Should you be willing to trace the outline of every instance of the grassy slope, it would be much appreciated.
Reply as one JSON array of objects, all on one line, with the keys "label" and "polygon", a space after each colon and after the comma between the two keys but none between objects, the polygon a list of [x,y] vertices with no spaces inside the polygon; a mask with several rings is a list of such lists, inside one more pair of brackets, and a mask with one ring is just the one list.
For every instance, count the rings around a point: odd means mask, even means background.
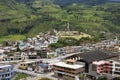
[{"label": "grassy slope", "polygon": [[[108,3],[103,5],[91,6],[80,4],[79,5],[75,4],[75,3],[69,6],[69,5],[62,8],[58,5],[53,4],[47,0],[47,2],[44,1],[46,0],[36,0],[31,4],[26,4],[15,2],[15,0],[10,0],[13,2],[11,2],[7,0],[4,0],[0,1],[0,36],[12,34],[27,34],[27,36],[33,36],[41,31],[46,31],[50,30],[54,28],[60,30],[64,30],[66,26],[66,22],[70,22],[70,28],[73,30],[78,30],[86,33],[93,34],[99,34],[100,31],[115,32],[119,32],[120,30],[118,22],[119,22],[119,19],[116,19],[120,16],[119,13],[120,3]],[[8,2],[5,2],[6,1]]]},{"label": "grassy slope", "polygon": [[6,40],[10,40],[14,41],[19,40],[23,40],[27,38],[23,35],[10,35],[8,36],[0,37],[0,43],[1,43]]}]

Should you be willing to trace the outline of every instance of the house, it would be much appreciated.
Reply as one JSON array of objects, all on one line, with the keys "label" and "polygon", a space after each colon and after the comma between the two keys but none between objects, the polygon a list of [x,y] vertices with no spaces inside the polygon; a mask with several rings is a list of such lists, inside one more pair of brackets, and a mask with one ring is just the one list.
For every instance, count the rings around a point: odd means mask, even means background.
[{"label": "house", "polygon": [[11,79],[14,75],[14,69],[13,71],[14,66],[12,65],[0,65],[0,80],[11,80]]},{"label": "house", "polygon": [[59,55],[65,55],[66,54],[66,50],[63,48],[58,48],[54,51]]},{"label": "house", "polygon": [[41,42],[35,41],[34,50],[41,50],[42,44]]},{"label": "house", "polygon": [[10,40],[5,40],[3,43],[4,46],[12,46],[13,44],[14,43]]},{"label": "house", "polygon": [[25,50],[27,48],[27,44],[25,42],[21,41],[18,42],[19,45],[18,46],[20,50]]},{"label": "house", "polygon": [[14,56],[10,56],[9,55],[8,60],[23,60],[28,59],[28,57],[27,53],[23,52],[16,52],[12,55]]},{"label": "house", "polygon": [[84,72],[84,65],[76,64],[76,60],[74,60],[68,59],[70,60],[66,60],[66,62],[58,62],[53,64],[54,75],[57,77],[63,78],[69,80],[79,80],[79,74],[83,72]]},{"label": "house", "polygon": [[15,52],[13,56],[9,56],[9,60],[21,60],[22,58],[21,53],[17,52],[16,53]]},{"label": "house", "polygon": [[41,63],[38,67],[38,69],[37,67],[35,71],[38,73],[42,73],[49,72],[52,70],[52,65],[45,63]]},{"label": "house", "polygon": [[37,59],[38,58],[37,53],[38,52],[28,52],[28,59]]},{"label": "house", "polygon": [[55,52],[47,52],[47,58],[52,58],[57,56],[57,53]]},{"label": "house", "polygon": [[24,62],[20,64],[19,69],[26,70],[34,71],[36,67],[37,68],[38,67],[41,62],[42,64],[42,61],[40,60],[36,60],[34,61],[30,61]]},{"label": "house", "polygon": [[49,44],[56,43],[57,43],[58,39],[58,37],[51,35],[50,34],[47,38],[47,39],[49,42]]},{"label": "house", "polygon": [[47,58],[47,52],[49,51],[48,48],[41,48],[41,50],[38,50],[36,51],[38,56],[40,56],[40,58]]},{"label": "house", "polygon": [[1,49],[0,50],[0,61],[5,61],[7,59],[7,55],[4,54],[5,50]]},{"label": "house", "polygon": [[49,44],[50,43],[46,40],[45,39],[41,47],[46,47],[47,48]]}]

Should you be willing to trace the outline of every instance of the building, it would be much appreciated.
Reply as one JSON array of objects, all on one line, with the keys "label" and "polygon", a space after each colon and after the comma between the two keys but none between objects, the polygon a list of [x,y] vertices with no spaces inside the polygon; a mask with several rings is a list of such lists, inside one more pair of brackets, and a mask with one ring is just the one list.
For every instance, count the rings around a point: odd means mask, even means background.
[{"label": "building", "polygon": [[27,70],[34,71],[36,67],[37,68],[38,67],[41,62],[42,64],[42,61],[41,60],[37,60],[35,61],[30,61],[24,62],[20,64],[19,68],[23,70]]},{"label": "building", "polygon": [[108,60],[119,60],[119,55],[117,53],[113,53],[105,50],[101,50],[97,49],[98,50],[94,50],[87,52],[76,54],[68,57],[65,59],[70,59],[77,60],[79,62],[84,62],[85,64],[85,72],[88,73],[90,72],[92,67],[92,63],[95,61]]},{"label": "building", "polygon": [[41,48],[41,50],[37,50],[37,55],[41,57],[39,58],[47,58],[47,52],[49,51],[48,48]]},{"label": "building", "polygon": [[0,61],[5,61],[7,59],[7,55],[4,54],[5,50],[1,49],[0,50]]},{"label": "building", "polygon": [[8,60],[21,60],[22,58],[21,53],[17,52],[16,54],[15,52],[13,56],[9,56]]},{"label": "building", "polygon": [[58,77],[63,78],[69,80],[79,80],[79,74],[83,72],[84,71],[83,66],[84,68],[84,65],[76,64],[76,61],[74,60],[68,60],[65,62],[60,62],[53,64],[54,75]]},{"label": "building", "polygon": [[38,67],[37,69],[36,67],[36,72],[39,73],[43,73],[50,72],[52,69],[52,65],[45,63],[41,63]]},{"label": "building", "polygon": [[120,75],[120,62],[114,61],[110,61],[112,70],[112,75]]},{"label": "building", "polygon": [[103,61],[95,61],[92,63],[92,67],[91,71],[96,71],[98,73],[110,73],[111,72],[111,68],[110,65],[111,65],[109,61],[101,60]]},{"label": "building", "polygon": [[49,44],[57,43],[58,39],[58,37],[56,36],[51,35],[50,37],[50,34],[47,38],[49,42]]},{"label": "building", "polygon": [[28,59],[37,59],[37,57],[38,57],[36,52],[28,52]]},{"label": "building", "polygon": [[20,60],[25,61],[23,60],[28,59],[28,54],[24,52],[16,52],[12,55],[14,56],[9,56],[7,60],[11,61],[14,60]]},{"label": "building", "polygon": [[65,55],[66,54],[66,50],[63,48],[58,48],[54,51],[59,55]]},{"label": "building", "polygon": [[10,79],[14,76],[14,72],[13,67],[14,69],[13,65],[0,65],[0,80],[12,80]]}]

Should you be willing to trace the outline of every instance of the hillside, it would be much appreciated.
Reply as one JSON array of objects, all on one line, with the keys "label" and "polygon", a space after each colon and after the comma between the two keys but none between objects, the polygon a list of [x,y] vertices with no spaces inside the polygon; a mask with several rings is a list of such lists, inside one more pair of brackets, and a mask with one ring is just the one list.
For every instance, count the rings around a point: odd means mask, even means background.
[{"label": "hillside", "polygon": [[88,33],[94,35],[99,35],[100,32],[110,32],[119,33],[120,31],[120,7],[120,3],[114,2],[109,2],[106,0],[63,0],[0,0],[0,36],[10,35],[15,34],[21,34],[25,35],[30,36],[37,34],[42,31],[46,31],[54,29],[60,30],[64,30],[66,26],[66,23],[69,22],[71,30],[76,30]]}]

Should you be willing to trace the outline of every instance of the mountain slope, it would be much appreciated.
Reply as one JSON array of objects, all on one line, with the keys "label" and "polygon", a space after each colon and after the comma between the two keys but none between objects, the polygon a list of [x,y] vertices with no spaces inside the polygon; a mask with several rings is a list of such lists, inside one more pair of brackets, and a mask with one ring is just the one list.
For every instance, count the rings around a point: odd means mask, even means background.
[{"label": "mountain slope", "polygon": [[120,3],[107,2],[107,0],[0,0],[0,36],[2,36],[12,34],[27,34],[28,36],[32,35],[37,34],[41,31],[46,31],[56,28],[54,29],[60,30],[64,30],[67,22],[70,22],[70,26],[71,30],[77,30],[92,34],[96,34],[97,35],[102,31],[108,32],[112,32],[119,33],[120,31],[120,13]]}]

